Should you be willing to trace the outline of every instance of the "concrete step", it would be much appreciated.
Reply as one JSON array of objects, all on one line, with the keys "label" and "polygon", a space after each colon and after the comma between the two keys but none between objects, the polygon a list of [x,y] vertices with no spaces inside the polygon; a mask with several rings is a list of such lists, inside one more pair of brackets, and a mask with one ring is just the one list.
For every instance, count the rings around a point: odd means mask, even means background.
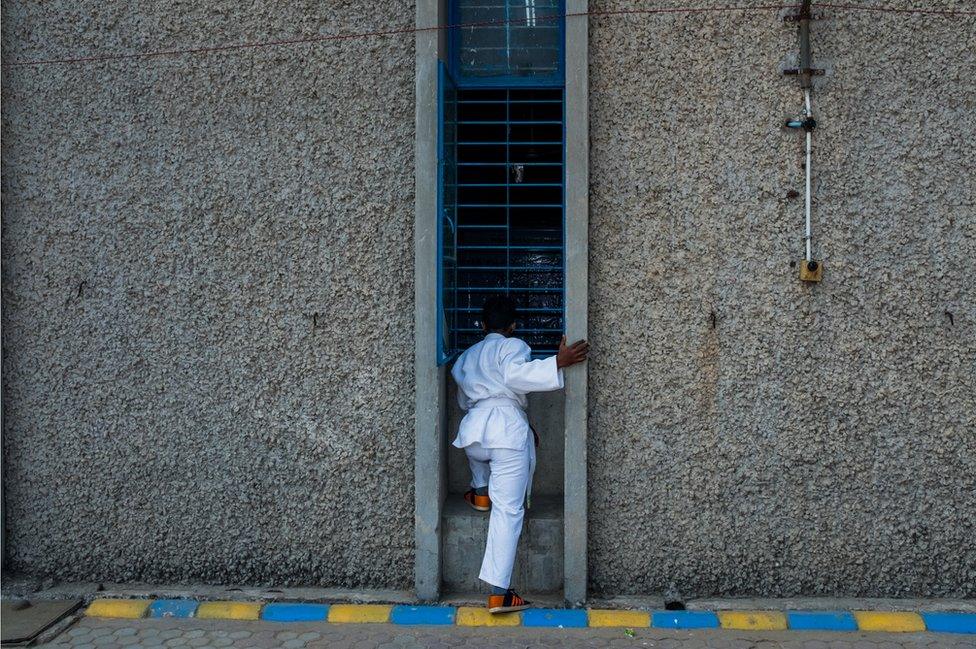
[{"label": "concrete step", "polygon": [[[522,593],[560,593],[563,586],[563,500],[561,496],[533,496],[532,509],[526,510],[511,586]],[[443,588],[446,593],[488,593],[488,587],[478,579],[487,535],[489,514],[475,511],[466,504],[460,494],[449,494],[445,504],[442,523],[443,543]]]}]

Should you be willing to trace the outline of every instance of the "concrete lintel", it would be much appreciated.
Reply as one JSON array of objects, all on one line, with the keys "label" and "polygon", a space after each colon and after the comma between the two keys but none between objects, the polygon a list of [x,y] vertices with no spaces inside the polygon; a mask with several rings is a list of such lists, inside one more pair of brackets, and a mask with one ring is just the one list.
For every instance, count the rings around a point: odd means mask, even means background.
[{"label": "concrete lintel", "polygon": [[[444,498],[445,451],[443,442],[444,400],[444,370],[437,366],[436,334],[437,310],[437,128],[437,63],[443,40],[439,30],[417,31],[415,43],[416,98],[415,205],[415,541],[415,586],[417,597],[422,600],[436,600],[440,595],[441,572],[441,511]],[[421,29],[440,24],[443,11],[443,0],[418,0],[416,7],[416,26]]]},{"label": "concrete lintel", "polygon": [[[567,16],[565,37],[566,101],[566,207],[565,211],[566,263],[566,330],[570,340],[585,338],[587,333],[588,279],[588,153],[588,18],[583,16]],[[564,567],[565,577],[564,598],[569,605],[580,605],[586,600],[587,576],[587,371],[585,365],[567,370],[566,377],[564,473],[565,513]],[[567,14],[587,12],[587,0],[566,0]]]}]

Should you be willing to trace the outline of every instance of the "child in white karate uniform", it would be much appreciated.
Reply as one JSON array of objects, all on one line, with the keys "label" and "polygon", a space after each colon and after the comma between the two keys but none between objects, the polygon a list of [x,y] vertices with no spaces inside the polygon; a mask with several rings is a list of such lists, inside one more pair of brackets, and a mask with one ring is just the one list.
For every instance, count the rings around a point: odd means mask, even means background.
[{"label": "child in white karate uniform", "polygon": [[513,302],[509,298],[497,297],[485,301],[481,322],[487,337],[461,354],[453,367],[452,374],[458,386],[459,406],[467,412],[461,422],[454,446],[466,450],[472,474],[471,489],[463,498],[478,511],[491,511],[486,548],[479,578],[492,586],[487,607],[492,614],[526,609],[530,604],[509,588],[517,545],[522,528],[525,497],[530,490],[535,461],[534,433],[529,425],[525,411],[528,393],[557,390],[563,387],[563,368],[584,361],[588,352],[588,344],[581,340],[568,347],[564,336],[558,354],[545,359],[531,360],[531,349],[524,341],[513,337],[517,313]]}]

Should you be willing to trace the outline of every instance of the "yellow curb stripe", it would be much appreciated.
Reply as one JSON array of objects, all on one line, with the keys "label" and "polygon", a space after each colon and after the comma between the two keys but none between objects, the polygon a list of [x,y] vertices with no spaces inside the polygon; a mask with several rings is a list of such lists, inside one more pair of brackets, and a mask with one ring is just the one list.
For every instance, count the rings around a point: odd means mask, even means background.
[{"label": "yellow curb stripe", "polygon": [[262,604],[254,602],[215,601],[201,603],[197,610],[196,617],[202,619],[258,620],[260,615]]},{"label": "yellow curb stripe", "polygon": [[925,630],[924,620],[919,614],[912,612],[853,611],[853,614],[858,624],[858,628],[863,631],[904,632],[916,632]]},{"label": "yellow curb stripe", "polygon": [[784,613],[776,611],[717,611],[721,628],[741,630],[784,630],[788,628],[787,619]]},{"label": "yellow curb stripe", "polygon": [[492,614],[488,612],[487,608],[477,607],[458,607],[456,615],[456,624],[460,626],[489,626],[502,627],[519,626],[521,622],[521,616],[519,612],[509,613]]},{"label": "yellow curb stripe", "polygon": [[122,618],[135,619],[144,617],[151,603],[149,600],[100,599],[92,601],[86,610],[85,615],[93,617],[116,618]]},{"label": "yellow curb stripe", "polygon": [[392,609],[392,605],[359,605],[338,604],[330,606],[328,620],[331,623],[387,623]]},{"label": "yellow curb stripe", "polygon": [[616,610],[590,609],[588,612],[588,619],[589,627],[633,627],[638,628],[650,626],[650,614],[642,611]]}]

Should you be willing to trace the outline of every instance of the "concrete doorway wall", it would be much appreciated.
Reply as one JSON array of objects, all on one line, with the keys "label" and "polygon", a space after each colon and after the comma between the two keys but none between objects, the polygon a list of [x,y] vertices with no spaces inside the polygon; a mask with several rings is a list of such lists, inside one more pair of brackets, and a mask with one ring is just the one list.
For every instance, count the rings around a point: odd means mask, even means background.
[{"label": "concrete doorway wall", "polygon": [[[470,583],[471,553],[480,561],[483,546],[472,553],[469,546],[477,545],[488,519],[473,519],[447,495],[464,491],[467,472],[463,454],[447,448],[459,418],[446,367],[437,365],[437,279],[438,63],[448,55],[445,29],[430,30],[431,25],[446,25],[447,9],[444,0],[417,0],[417,28],[416,45],[416,82],[415,341],[416,407],[415,424],[415,586],[419,599],[436,601],[448,585],[459,589]],[[567,372],[565,394],[537,395],[530,404],[530,418],[546,439],[535,482],[536,512],[527,518],[525,538],[520,546],[522,578],[544,591],[561,591],[568,604],[581,604],[586,598],[586,370],[584,366]],[[566,0],[565,65],[566,74],[565,207],[565,268],[566,330],[571,339],[586,337],[588,182],[587,79],[587,16],[585,1]]]}]

